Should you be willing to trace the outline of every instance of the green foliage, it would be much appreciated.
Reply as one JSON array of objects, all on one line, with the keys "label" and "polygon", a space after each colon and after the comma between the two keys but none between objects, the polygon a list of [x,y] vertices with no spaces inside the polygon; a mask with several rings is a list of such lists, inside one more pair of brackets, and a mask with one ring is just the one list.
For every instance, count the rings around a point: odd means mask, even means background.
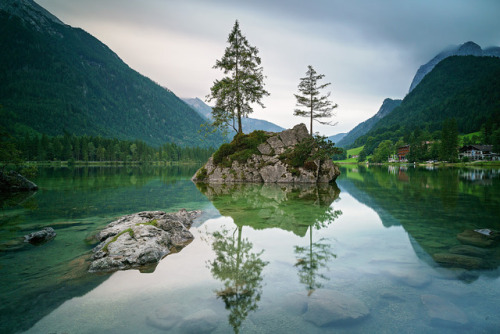
[{"label": "green foliage", "polygon": [[8,164],[13,164],[19,166],[22,161],[21,156],[21,152],[17,148],[15,142],[13,142],[12,138],[7,131],[0,126],[0,171],[4,171]]},{"label": "green foliage", "polygon": [[445,161],[451,162],[455,162],[458,158],[458,135],[457,124],[456,120],[453,118],[444,121],[443,126],[440,151],[439,156],[440,160]]},{"label": "green foliage", "polygon": [[340,152],[334,155],[333,155],[332,159],[335,161],[342,160],[346,160],[347,158],[347,151],[341,148],[339,148]]},{"label": "green foliage", "polygon": [[[339,153],[342,149],[335,147],[333,143],[324,136],[312,136],[304,139],[293,148],[286,151],[280,156],[280,159],[292,167],[305,167],[306,163],[315,161],[316,160],[320,160],[331,159],[334,155]],[[313,168],[313,166],[309,164],[309,168]]]},{"label": "green foliage", "polygon": [[[223,139],[218,134],[205,139],[197,132],[204,119],[170,91],[128,67],[119,57],[103,44],[83,30],[55,23],[48,20],[43,24],[54,33],[50,34],[43,29],[38,31],[17,17],[0,10],[0,45],[5,46],[0,53],[0,100],[6,110],[0,113],[0,124],[9,130],[16,137],[22,137],[26,132],[33,137],[44,133],[51,137],[63,135],[65,130],[78,136],[99,136],[124,140],[140,140],[156,148],[167,141],[184,146],[218,146]],[[67,154],[69,148],[62,143],[62,149]],[[105,153],[96,146],[96,153],[101,155]]]},{"label": "green foliage", "polygon": [[359,153],[358,158],[357,162],[358,160],[358,162],[362,162],[366,160],[367,155],[365,150],[364,149]]},{"label": "green foliage", "polygon": [[498,153],[500,153],[500,127],[494,131],[492,135],[493,152]]},{"label": "green foliage", "polygon": [[386,140],[382,142],[381,142],[375,150],[373,155],[372,157],[372,161],[377,163],[386,162],[388,161],[388,158],[394,154],[394,146],[391,140]]},{"label": "green foliage", "polygon": [[318,74],[310,64],[306,73],[306,77],[302,77],[298,87],[300,94],[294,94],[298,107],[303,107],[306,109],[294,109],[294,116],[308,117],[310,120],[310,134],[313,135],[313,121],[317,121],[321,124],[335,125],[330,122],[323,122],[318,120],[318,118],[329,118],[333,116],[333,110],[337,108],[337,104],[334,104],[328,99],[331,93],[330,92],[320,97],[320,91],[330,85],[332,83],[318,84],[318,80],[324,79],[324,75]]},{"label": "green foliage", "polygon": [[216,80],[211,88],[211,93],[207,97],[208,101],[216,100],[212,113],[214,120],[213,125],[220,128],[224,128],[230,126],[239,134],[243,133],[241,121],[242,117],[246,117],[253,111],[250,105],[252,103],[256,103],[263,107],[261,99],[269,94],[264,88],[261,60],[258,54],[258,49],[250,45],[245,36],[243,36],[239,27],[239,22],[236,21],[228,38],[229,45],[226,49],[222,58],[216,61],[214,68],[222,70],[226,76],[220,80]]},{"label": "green foliage", "polygon": [[241,163],[245,162],[254,154],[260,154],[257,148],[260,144],[264,143],[269,137],[264,131],[257,130],[249,134],[245,134],[241,133],[236,135],[231,143],[222,144],[213,156],[214,164],[226,167],[230,167],[233,161],[237,161]]},{"label": "green foliage", "polygon": [[234,153],[235,147],[236,146],[231,144],[233,143],[223,143],[219,148],[214,154],[213,157],[214,164],[219,165],[223,162],[225,158]]},{"label": "green foliage", "polygon": [[311,158],[311,153],[314,147],[314,138],[306,138],[299,143],[295,145],[294,149],[289,149],[281,155],[280,154],[280,159],[289,165],[293,167],[303,167],[306,161],[313,161],[312,156]]},{"label": "green foliage", "polygon": [[207,178],[208,177],[206,168],[202,167],[204,168],[201,168],[198,172],[196,176],[196,179],[201,180],[203,180]]},{"label": "green foliage", "polygon": [[41,136],[31,136],[27,135],[23,138],[14,141],[16,145],[20,150],[20,157],[25,160],[30,161],[45,161],[49,160],[64,161],[109,161],[138,162],[167,161],[171,162],[178,161],[182,161],[205,162],[211,155],[214,149],[210,148],[190,147],[182,147],[174,143],[166,143],[157,148],[153,148],[142,141],[137,140],[133,141],[84,136],[79,137],[65,133],[64,136],[50,137],[45,135]]}]

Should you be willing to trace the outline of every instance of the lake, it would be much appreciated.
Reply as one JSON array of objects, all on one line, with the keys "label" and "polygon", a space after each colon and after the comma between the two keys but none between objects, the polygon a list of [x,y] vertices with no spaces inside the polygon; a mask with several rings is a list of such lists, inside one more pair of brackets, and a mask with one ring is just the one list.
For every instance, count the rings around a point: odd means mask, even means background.
[{"label": "lake", "polygon": [[[500,247],[498,243],[487,246],[464,240],[464,231],[481,229],[500,230],[500,169],[357,166],[343,167],[336,184],[324,186],[262,185],[195,185],[190,180],[198,166],[160,167],[41,168],[35,181],[40,187],[38,192],[0,198],[0,333],[286,333],[498,333],[500,329]],[[181,208],[204,210],[190,230],[196,238],[181,251],[167,256],[151,271],[128,270],[105,274],[87,273],[93,241],[90,237],[118,216],[146,210],[176,211]],[[55,228],[57,238],[36,247],[23,242],[23,236],[48,226]]]}]

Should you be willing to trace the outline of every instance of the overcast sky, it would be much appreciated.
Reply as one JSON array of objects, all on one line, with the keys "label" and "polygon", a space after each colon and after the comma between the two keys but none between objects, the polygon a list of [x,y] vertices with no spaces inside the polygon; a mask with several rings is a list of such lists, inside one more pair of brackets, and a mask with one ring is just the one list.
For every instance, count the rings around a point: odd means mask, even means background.
[{"label": "overcast sky", "polygon": [[308,119],[293,116],[298,83],[310,64],[319,73],[325,75],[324,82],[331,82],[329,89],[333,102],[338,103],[335,127],[315,125],[314,130],[326,135],[346,132],[376,113],[385,98],[404,98],[417,69],[446,47],[472,41],[483,47],[500,46],[500,0],[308,0],[83,0],[34,0],[65,23],[85,30],[107,45],[132,68],[171,90],[179,97],[198,97],[204,100],[214,80],[221,77],[221,72],[212,68],[216,60],[223,55],[229,33],[237,19],[250,44],[258,48],[264,70],[266,88],[271,95],[263,99],[266,109],[256,106],[251,117],[269,120],[287,129]]}]

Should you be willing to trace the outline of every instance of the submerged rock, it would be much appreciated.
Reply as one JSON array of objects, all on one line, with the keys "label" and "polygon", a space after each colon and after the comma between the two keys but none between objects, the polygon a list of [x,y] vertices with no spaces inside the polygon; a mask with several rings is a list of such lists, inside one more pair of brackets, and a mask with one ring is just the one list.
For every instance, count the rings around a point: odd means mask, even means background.
[{"label": "submerged rock", "polygon": [[194,220],[202,212],[182,210],[175,213],[167,213],[160,211],[147,211],[125,216],[107,225],[96,237],[100,244],[93,249],[92,261],[89,268],[90,272],[121,270],[137,267],[143,267],[152,264],[156,265],[161,259],[170,253],[180,250],[192,241],[193,236],[188,230]]},{"label": "submerged rock", "polygon": [[434,295],[427,294],[421,296],[421,300],[427,310],[427,313],[431,320],[431,323],[436,325],[451,326],[461,326],[465,325],[469,322],[467,317],[465,313],[452,303],[438,296]]},{"label": "submerged rock", "polygon": [[341,172],[331,159],[317,159],[313,157],[319,150],[312,144],[313,138],[308,132],[305,124],[299,124],[292,128],[279,133],[265,132],[261,131],[235,138],[232,143],[223,145],[192,178],[193,182],[208,183],[327,183],[334,181]]},{"label": "submerged rock", "polygon": [[34,232],[24,236],[24,242],[28,242],[35,245],[41,244],[46,242],[55,238],[57,234],[56,233],[52,227],[48,227],[44,228],[40,231]]},{"label": "submerged rock", "polygon": [[473,269],[484,269],[489,268],[488,263],[484,260],[480,258],[472,256],[448,253],[437,253],[433,255],[433,259],[438,263],[443,266],[457,268],[461,268],[470,270]]},{"label": "submerged rock", "polygon": [[457,235],[457,239],[463,244],[469,245],[486,248],[487,247],[492,247],[498,244],[500,237],[500,232],[490,231],[492,233],[486,234],[473,230],[465,230],[465,231]]},{"label": "submerged rock", "polygon": [[17,172],[13,171],[6,173],[0,171],[0,191],[12,192],[25,191],[33,191],[38,189],[38,186]]},{"label": "submerged rock", "polygon": [[317,326],[322,327],[336,324],[351,323],[358,321],[367,317],[370,313],[370,311],[366,305],[360,300],[355,297],[332,290],[322,289],[317,290],[309,297],[307,311],[303,316],[305,320],[311,322]]},{"label": "submerged rock", "polygon": [[487,249],[481,248],[476,247],[468,245],[458,245],[449,249],[449,253],[463,255],[478,257],[482,258],[490,254],[491,253]]}]

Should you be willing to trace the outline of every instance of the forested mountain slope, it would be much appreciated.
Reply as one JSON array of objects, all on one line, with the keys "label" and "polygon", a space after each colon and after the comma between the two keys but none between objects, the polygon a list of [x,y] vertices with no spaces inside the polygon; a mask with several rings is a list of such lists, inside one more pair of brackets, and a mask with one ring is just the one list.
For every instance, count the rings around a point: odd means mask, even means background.
[{"label": "forested mountain slope", "polygon": [[66,25],[31,0],[2,0],[0,7],[0,108],[0,125],[16,136],[21,136],[28,132],[32,134],[62,135],[66,130],[69,134],[99,136],[131,140],[140,139],[155,147],[168,142],[191,146],[216,146],[218,138],[205,139],[198,131],[204,119],[194,111],[173,93],[133,70],[105,45],[83,30]]}]

